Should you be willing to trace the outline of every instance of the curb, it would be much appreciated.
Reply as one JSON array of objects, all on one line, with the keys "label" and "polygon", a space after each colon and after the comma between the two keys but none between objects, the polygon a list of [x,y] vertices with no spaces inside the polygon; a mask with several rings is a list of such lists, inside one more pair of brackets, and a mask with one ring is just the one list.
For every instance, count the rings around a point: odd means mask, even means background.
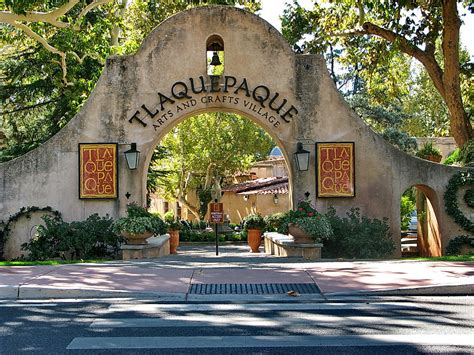
[{"label": "curb", "polygon": [[105,298],[152,298],[167,302],[186,302],[186,295],[182,293],[150,292],[138,292],[118,290],[114,291],[96,290],[70,289],[63,289],[43,287],[33,287],[23,286],[21,287],[15,287],[15,293],[12,292],[7,294],[0,292],[0,299],[14,299],[18,300],[39,299],[82,299]]},{"label": "curb", "polygon": [[442,295],[446,296],[450,295],[467,296],[474,295],[474,284],[466,284],[462,285],[445,285],[413,287],[380,290],[364,291],[342,292],[324,293],[324,296],[329,299],[332,298],[351,296],[433,296]]},{"label": "curb", "polygon": [[0,285],[0,299],[16,299],[18,298],[19,290],[19,286],[5,285]]},{"label": "curb", "polygon": [[339,292],[315,294],[300,294],[295,297],[285,294],[263,295],[237,295],[219,294],[199,295],[186,293],[152,292],[138,292],[118,290],[111,291],[107,290],[61,289],[57,288],[45,287],[11,286],[0,286],[0,299],[9,300],[50,299],[83,299],[106,298],[150,298],[158,300],[162,302],[191,303],[207,303],[211,302],[222,303],[257,303],[280,302],[324,302],[353,297],[358,298],[362,297],[401,296],[447,296],[451,295],[464,296],[470,296],[474,295],[474,284],[468,284],[464,285],[445,285],[365,291]]}]

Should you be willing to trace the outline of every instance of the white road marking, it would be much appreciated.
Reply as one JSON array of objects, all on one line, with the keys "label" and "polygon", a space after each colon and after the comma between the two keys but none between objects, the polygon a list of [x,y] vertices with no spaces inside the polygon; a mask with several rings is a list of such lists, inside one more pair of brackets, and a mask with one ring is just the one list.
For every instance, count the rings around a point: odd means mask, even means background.
[{"label": "white road marking", "polygon": [[77,337],[68,345],[67,350],[117,349],[172,349],[205,348],[261,348],[284,347],[316,347],[320,346],[331,347],[339,347],[348,346],[352,347],[373,346],[429,345],[434,346],[448,345],[453,346],[474,346],[474,337],[463,335],[421,334],[371,334],[367,335],[350,335],[300,336],[214,336],[184,337]]}]

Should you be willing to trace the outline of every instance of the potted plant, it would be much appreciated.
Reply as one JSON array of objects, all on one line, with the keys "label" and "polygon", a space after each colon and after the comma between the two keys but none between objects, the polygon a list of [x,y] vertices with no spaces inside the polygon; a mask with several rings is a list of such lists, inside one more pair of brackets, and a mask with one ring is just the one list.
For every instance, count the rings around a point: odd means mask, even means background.
[{"label": "potted plant", "polygon": [[146,209],[135,204],[129,204],[127,207],[127,217],[122,217],[115,221],[113,225],[113,230],[115,233],[123,236],[128,244],[147,244],[146,240],[154,234],[158,235],[166,233],[166,226],[162,219],[158,216],[150,213]]},{"label": "potted plant", "polygon": [[259,214],[250,214],[244,218],[243,223],[244,230],[247,232],[247,241],[250,247],[252,252],[257,253],[259,252],[259,248],[261,243],[262,235],[262,231],[266,228],[266,224],[263,217]]},{"label": "potted plant", "polygon": [[328,219],[314,209],[308,201],[300,201],[297,206],[296,210],[287,212],[277,228],[278,232],[293,236],[295,243],[307,243],[320,242],[325,239],[332,237],[333,233],[332,228]]},{"label": "potted plant", "polygon": [[173,212],[172,211],[168,211],[164,216],[165,221],[167,228],[168,233],[170,236],[170,253],[172,254],[176,254],[177,252],[177,248],[179,245],[179,232],[182,226],[181,222],[177,219],[175,217]]},{"label": "potted plant", "polygon": [[423,159],[438,163],[441,161],[442,157],[441,151],[437,148],[433,146],[432,142],[426,142],[416,154],[416,156],[417,156]]}]

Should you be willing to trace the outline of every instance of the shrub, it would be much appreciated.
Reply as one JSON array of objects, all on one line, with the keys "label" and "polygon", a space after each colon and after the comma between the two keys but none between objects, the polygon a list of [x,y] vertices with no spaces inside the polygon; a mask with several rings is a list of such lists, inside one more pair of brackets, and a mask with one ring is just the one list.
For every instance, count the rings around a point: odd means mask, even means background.
[{"label": "shrub", "polygon": [[411,197],[411,196],[403,194],[401,200],[400,208],[401,222],[401,230],[404,231],[408,230],[412,212],[415,210],[415,202]]},{"label": "shrub", "polygon": [[[204,232],[192,230],[181,230],[180,235],[180,242],[215,242],[215,232]],[[239,233],[225,234],[218,234],[219,241],[245,241],[245,237],[242,232]]]},{"label": "shrub", "polygon": [[63,259],[82,259],[105,258],[113,257],[117,255],[123,239],[115,234],[112,229],[113,220],[109,216],[101,217],[97,214],[93,214],[84,221],[76,221],[68,223],[57,217],[45,216],[42,218],[45,224],[38,227],[36,236],[29,242],[22,245],[22,249],[30,252],[29,258],[33,260],[42,260],[60,257]]},{"label": "shrub", "polygon": [[288,214],[280,212],[274,214],[265,216],[264,219],[267,226],[267,231],[274,232],[278,231],[282,226],[285,222],[287,215]]},{"label": "shrub", "polygon": [[152,232],[155,234],[160,235],[166,233],[167,227],[161,218],[157,215],[152,214],[142,207],[138,206],[135,204],[129,204],[127,207],[127,217],[120,218],[112,224],[114,233],[119,234],[123,232],[127,232],[131,234],[141,234],[147,232]]},{"label": "shrub", "polygon": [[470,139],[460,150],[459,156],[460,160],[465,166],[474,161],[474,139]]},{"label": "shrub", "polygon": [[443,164],[446,165],[462,165],[461,159],[460,156],[460,149],[458,148],[448,155],[448,157],[444,160]]},{"label": "shrub", "polygon": [[336,215],[335,209],[330,207],[326,215],[333,229],[334,237],[325,242],[322,251],[323,257],[328,258],[351,258],[374,259],[387,257],[396,249],[391,238],[390,228],[385,217],[383,220],[375,219],[370,219],[364,216],[361,216],[358,208],[353,208],[346,213],[347,217],[340,217]]},{"label": "shrub", "polygon": [[446,254],[449,255],[460,255],[461,253],[461,249],[463,245],[466,245],[471,247],[474,248],[474,236],[462,235],[451,239],[446,249]]}]

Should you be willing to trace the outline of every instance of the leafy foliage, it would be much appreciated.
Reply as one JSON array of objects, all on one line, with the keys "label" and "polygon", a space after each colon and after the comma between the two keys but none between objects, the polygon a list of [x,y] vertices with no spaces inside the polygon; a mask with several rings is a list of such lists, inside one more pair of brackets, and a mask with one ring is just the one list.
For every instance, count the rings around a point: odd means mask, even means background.
[{"label": "leafy foliage", "polygon": [[127,207],[127,217],[120,218],[113,223],[113,230],[116,234],[120,234],[124,231],[133,235],[140,234],[147,232],[152,232],[158,235],[164,234],[167,230],[165,222],[157,215],[152,214],[142,207],[135,204],[129,204]]},{"label": "leafy foliage", "polygon": [[7,221],[0,221],[0,259],[3,254],[4,244],[8,237],[10,230],[10,226],[17,221],[22,217],[26,217],[27,219],[31,218],[31,214],[37,212],[48,212],[56,219],[61,219],[61,213],[49,206],[41,208],[36,206],[31,206],[27,207],[23,207],[16,213],[10,215]]},{"label": "leafy foliage", "polygon": [[358,208],[353,208],[346,213],[347,217],[339,217],[334,208],[330,208],[326,215],[332,227],[334,233],[334,237],[325,242],[321,252],[324,258],[348,258],[377,259],[389,256],[395,249],[393,241],[391,237],[390,230],[387,220],[371,219],[361,215]]},{"label": "leafy foliage", "polygon": [[[353,97],[353,106],[360,115],[379,132],[384,132],[378,119],[384,118],[383,126],[387,124],[386,119],[393,120],[400,107],[406,114],[398,128],[412,135],[447,135],[450,130],[459,145],[463,145],[472,135],[471,116],[472,106],[472,81],[469,74],[470,60],[468,53],[459,50],[459,15],[456,8],[457,2],[392,2],[337,0],[333,1],[315,2],[312,9],[306,10],[295,1],[287,5],[282,20],[282,33],[298,52],[320,53],[325,55],[331,75],[339,89],[349,97]],[[417,67],[410,59],[417,59]],[[451,44],[442,48],[442,42]]]},{"label": "leafy foliage", "polygon": [[463,245],[466,245],[471,247],[474,248],[474,236],[462,235],[451,239],[446,249],[446,254],[449,255],[460,255],[461,253],[461,249]]},{"label": "leafy foliage", "polygon": [[170,230],[179,230],[182,228],[182,224],[181,223],[175,216],[173,212],[174,211],[167,211],[164,216],[164,220],[169,231]]},{"label": "leafy foliage", "polygon": [[470,208],[474,208],[474,189],[468,189],[464,195],[464,200],[466,203]]},{"label": "leafy foliage", "polygon": [[429,156],[442,156],[441,152],[438,148],[434,147],[432,142],[427,142],[417,151],[416,156],[417,156],[421,158],[425,158]]},{"label": "leafy foliage", "polygon": [[412,212],[415,210],[416,206],[415,197],[411,188],[402,195],[401,200],[400,208],[401,222],[401,230],[404,231],[408,230],[409,224],[411,217]]},{"label": "leafy foliage", "polygon": [[464,214],[460,209],[457,199],[457,192],[461,186],[474,186],[474,175],[469,171],[460,171],[452,176],[448,183],[447,188],[444,195],[445,207],[447,214],[454,218],[455,222],[468,232],[474,233],[474,223],[467,217]]},{"label": "leafy foliage", "polygon": [[[33,38],[17,23],[3,23],[0,27],[0,108],[0,131],[5,134],[7,146],[0,151],[0,162],[10,160],[38,146],[60,130],[79,110],[89,96],[102,72],[107,57],[112,54],[131,54],[136,50],[151,30],[168,17],[189,8],[211,4],[241,6],[251,11],[258,11],[261,2],[252,0],[216,0],[202,1],[186,0],[172,1],[138,0],[81,1],[69,9],[53,23],[40,14],[49,14],[74,1],[63,0],[7,0],[0,3],[0,10],[11,15],[28,15],[33,11],[40,20],[24,18],[20,20],[22,26],[26,26],[37,35]],[[38,37],[42,39],[47,45],[38,41]],[[0,15],[0,21],[8,21]],[[87,12],[83,12],[87,8],[91,9]]]},{"label": "leafy foliage", "polygon": [[107,216],[103,217],[93,214],[84,221],[66,223],[61,218],[50,216],[43,216],[42,218],[45,224],[38,227],[36,236],[29,242],[22,245],[22,249],[29,252],[28,258],[32,260],[44,260],[59,257],[63,259],[88,259],[110,257],[117,256],[122,238],[113,233],[112,228],[113,220]]},{"label": "leafy foliage", "polygon": [[[198,218],[203,218],[211,195],[211,187],[216,181],[220,183],[224,177],[231,177],[243,171],[247,170],[254,161],[266,158],[274,143],[268,134],[262,129],[247,119],[234,114],[220,113],[204,114],[190,117],[178,125],[161,140],[161,146],[168,152],[166,157],[155,162],[152,168],[165,172],[156,182],[159,187],[159,193],[168,200],[176,200],[185,206]],[[191,194],[197,193],[200,201],[198,206],[192,204]]]},{"label": "leafy foliage", "polygon": [[266,217],[269,231],[276,231],[283,234],[288,234],[290,224],[294,224],[302,230],[317,242],[325,241],[333,236],[331,225],[325,216],[317,212],[310,202],[305,200],[303,200],[298,203],[296,210],[292,210],[282,213],[277,213]]},{"label": "leafy foliage", "polygon": [[446,165],[459,165],[461,164],[460,155],[459,157],[460,149],[458,148],[456,148],[452,153],[448,155],[448,157],[444,160],[443,164]]},{"label": "leafy foliage", "polygon": [[465,165],[466,165],[474,161],[474,139],[471,139],[468,143],[461,148],[459,154],[460,161]]},{"label": "leafy foliage", "polygon": [[264,219],[261,215],[257,213],[258,214],[251,214],[246,216],[243,220],[243,227],[246,232],[250,229],[256,229],[265,230],[266,226],[265,220]]}]

